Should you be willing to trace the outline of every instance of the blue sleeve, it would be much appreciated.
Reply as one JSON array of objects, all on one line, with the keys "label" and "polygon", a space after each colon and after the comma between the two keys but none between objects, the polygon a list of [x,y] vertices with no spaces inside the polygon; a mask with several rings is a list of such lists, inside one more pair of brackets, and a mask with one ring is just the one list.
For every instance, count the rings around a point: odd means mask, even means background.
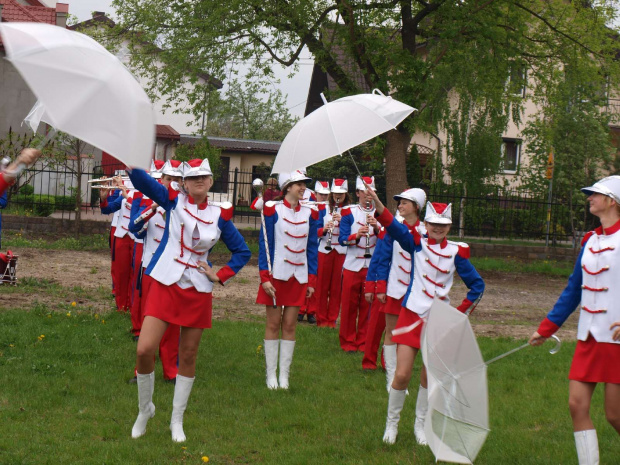
[{"label": "blue sleeve", "polygon": [[375,282],[379,280],[377,271],[380,265],[382,249],[384,245],[384,240],[377,237],[376,245],[368,267],[366,278],[366,282]]},{"label": "blue sleeve", "polygon": [[[141,203],[140,199],[136,199],[134,198],[131,209],[128,230],[138,238],[143,239],[146,235],[146,227],[143,232],[142,230],[145,224],[144,220],[139,221],[136,225],[135,220],[142,214],[141,207]],[[145,207],[148,209],[149,207]]]},{"label": "blue sleeve", "polygon": [[352,225],[354,218],[353,214],[349,212],[349,214],[342,216],[339,226],[339,232],[338,241],[341,246],[348,246],[353,244],[349,241],[349,237],[351,234]]},{"label": "blue sleeve", "polygon": [[320,220],[322,223],[322,218],[319,211],[318,213],[318,219],[314,219],[311,212],[309,223],[309,233],[306,251],[307,252],[308,274],[317,276],[318,271],[318,248],[319,242],[317,234]]},{"label": "blue sleeve", "polygon": [[170,199],[168,189],[153,178],[145,171],[141,169],[135,168],[129,171],[129,176],[135,188],[150,198],[167,211],[171,210],[176,204],[176,199]]},{"label": "blue sleeve", "polygon": [[236,274],[245,266],[251,257],[251,253],[243,237],[234,225],[232,220],[225,220],[220,216],[218,222],[218,226],[221,231],[220,237],[228,249],[232,254],[231,258],[225,266],[229,268]]},{"label": "blue sleeve", "polygon": [[371,262],[375,260],[375,256],[377,256],[376,262],[376,281],[387,281],[388,280],[391,267],[391,263],[393,251],[394,240],[389,234],[385,234],[382,240],[378,243]]},{"label": "blue sleeve", "polygon": [[268,266],[265,250],[264,230],[262,224],[259,234],[259,271],[268,271],[273,264],[274,252],[274,228],[279,216],[274,211],[273,215],[264,216],[265,224],[265,229],[267,233],[267,239],[269,246],[269,250],[271,262]]},{"label": "blue sleeve", "polygon": [[548,319],[559,327],[563,324],[566,320],[575,310],[578,306],[581,300],[582,289],[581,289],[583,277],[581,264],[582,260],[582,256],[585,249],[585,243],[577,259],[573,272],[568,279],[568,283],[552,309],[547,316]]},{"label": "blue sleeve", "polygon": [[7,193],[6,191],[1,195],[0,196],[0,209],[4,209],[7,205],[8,202],[7,197]]},{"label": "blue sleeve", "polygon": [[106,207],[101,207],[101,213],[106,215],[117,211],[121,208],[123,197],[120,193],[120,190],[115,190],[107,199],[108,203]]},{"label": "blue sleeve", "polygon": [[470,302],[475,303],[481,298],[485,288],[485,283],[475,268],[468,259],[464,258],[457,254],[455,258],[455,264],[456,270],[463,281],[469,290],[467,294],[467,298]]}]

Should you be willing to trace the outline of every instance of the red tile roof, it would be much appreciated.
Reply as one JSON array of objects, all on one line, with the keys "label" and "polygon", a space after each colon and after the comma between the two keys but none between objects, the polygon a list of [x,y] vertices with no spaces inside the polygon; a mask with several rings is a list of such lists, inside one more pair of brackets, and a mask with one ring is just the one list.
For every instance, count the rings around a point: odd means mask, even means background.
[{"label": "red tile roof", "polygon": [[[0,3],[3,7],[1,16],[2,22],[31,22],[44,23],[56,25],[56,8],[51,8],[44,6],[37,0],[30,0],[31,6],[26,6],[22,5],[15,0],[0,0]],[[59,12],[68,12],[68,4],[57,4]],[[2,42],[0,37],[0,47],[2,47]]]},{"label": "red tile roof", "polygon": [[[0,5],[4,6],[2,13],[2,20],[6,22],[40,22],[56,25],[56,8],[50,8],[42,5],[37,1],[31,1],[32,6],[25,6],[20,4],[15,0],[0,0]],[[68,12],[68,5],[61,4]]]},{"label": "red tile roof", "polygon": [[176,140],[180,140],[180,135],[175,129],[168,125],[156,125],[156,137],[158,138]]}]

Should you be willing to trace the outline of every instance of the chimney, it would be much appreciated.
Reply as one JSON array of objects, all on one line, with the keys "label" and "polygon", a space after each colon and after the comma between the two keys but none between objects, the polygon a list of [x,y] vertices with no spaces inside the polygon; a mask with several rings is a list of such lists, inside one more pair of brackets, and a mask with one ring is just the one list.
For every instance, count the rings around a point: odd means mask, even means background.
[{"label": "chimney", "polygon": [[60,3],[56,3],[56,25],[65,29],[67,25],[67,19],[69,8],[69,4]]},{"label": "chimney", "polygon": [[105,12],[101,11],[93,11],[92,13],[92,17],[93,19],[98,17],[100,16],[105,17]]}]

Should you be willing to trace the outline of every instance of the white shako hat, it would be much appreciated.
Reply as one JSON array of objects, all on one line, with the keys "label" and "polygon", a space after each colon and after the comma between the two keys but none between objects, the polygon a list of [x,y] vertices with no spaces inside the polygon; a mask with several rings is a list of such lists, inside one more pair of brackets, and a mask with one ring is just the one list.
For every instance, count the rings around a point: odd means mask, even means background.
[{"label": "white shako hat", "polygon": [[348,183],[346,179],[334,179],[332,180],[331,191],[333,193],[348,193]]},{"label": "white shako hat", "polygon": [[169,160],[165,162],[165,163],[162,169],[162,174],[165,175],[183,177],[182,166],[182,162],[178,160]]},{"label": "white shako hat", "polygon": [[288,173],[280,173],[278,177],[279,189],[283,191],[286,186],[291,183],[302,182],[307,182],[311,181],[311,178],[308,178],[302,170],[298,170]]},{"label": "white shako hat", "polygon": [[328,181],[316,181],[314,191],[319,194],[330,194],[329,183]]},{"label": "white shako hat", "polygon": [[581,191],[588,195],[595,193],[603,194],[612,198],[616,203],[620,204],[620,176],[615,175],[613,176],[609,176],[597,182],[591,187],[582,188]]},{"label": "white shako hat", "polygon": [[426,202],[426,195],[423,189],[417,188],[411,188],[406,190],[400,194],[393,196],[393,199],[397,201],[401,199],[405,199],[414,202],[418,207],[419,212],[421,212]]},{"label": "white shako hat", "polygon": [[162,175],[162,169],[164,165],[164,161],[162,160],[152,160],[149,174],[150,174],[152,178],[156,179],[160,179]]},{"label": "white shako hat", "polygon": [[189,160],[188,162],[184,162],[181,169],[183,173],[184,178],[199,176],[212,176],[213,174],[210,168],[209,162],[207,158],[203,160],[197,159]]},{"label": "white shako hat", "polygon": [[358,176],[356,180],[356,190],[366,191],[366,188],[363,183],[362,180],[367,184],[374,190],[372,191],[376,191],[375,180],[374,176],[370,177],[368,177],[364,176],[365,177],[361,178]]},{"label": "white shako hat", "polygon": [[427,202],[426,207],[426,212],[424,220],[426,222],[438,224],[452,224],[451,213],[451,204],[435,203]]}]

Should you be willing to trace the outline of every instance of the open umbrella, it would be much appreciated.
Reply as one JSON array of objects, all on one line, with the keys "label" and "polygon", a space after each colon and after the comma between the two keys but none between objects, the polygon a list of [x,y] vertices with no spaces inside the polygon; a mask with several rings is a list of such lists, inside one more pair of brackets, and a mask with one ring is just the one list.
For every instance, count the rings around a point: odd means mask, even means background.
[{"label": "open umbrella", "polygon": [[298,122],[286,136],[278,152],[273,167],[273,173],[291,172],[344,153],[344,152],[394,128],[416,109],[382,94],[379,90],[375,89],[372,94],[361,94],[344,97],[328,103],[321,93],[325,104]]},{"label": "open umbrella", "polygon": [[[428,378],[428,400],[429,408],[425,423],[425,432],[428,443],[438,461],[457,463],[472,464],[482,447],[489,432],[488,398],[486,373],[488,365],[526,347],[531,347],[527,343],[485,362],[482,357],[474,333],[467,316],[444,302],[436,298],[431,306],[423,335],[422,352]],[[549,352],[553,354],[557,353],[561,346],[560,340],[553,335],[556,344]]]},{"label": "open umbrella", "polygon": [[151,102],[139,83],[121,62],[98,43],[88,36],[55,26],[38,23],[0,23],[0,33],[7,53],[7,57],[17,69],[45,109],[45,121],[56,129],[67,133],[103,150],[129,165],[148,169],[153,155],[155,132],[155,120]]},{"label": "open umbrella", "polygon": [[425,424],[425,432],[428,443],[438,461],[471,464],[478,454],[484,443],[489,430],[486,366],[467,316],[436,298],[431,307],[425,329],[422,347],[423,358],[427,368],[429,409]]}]

